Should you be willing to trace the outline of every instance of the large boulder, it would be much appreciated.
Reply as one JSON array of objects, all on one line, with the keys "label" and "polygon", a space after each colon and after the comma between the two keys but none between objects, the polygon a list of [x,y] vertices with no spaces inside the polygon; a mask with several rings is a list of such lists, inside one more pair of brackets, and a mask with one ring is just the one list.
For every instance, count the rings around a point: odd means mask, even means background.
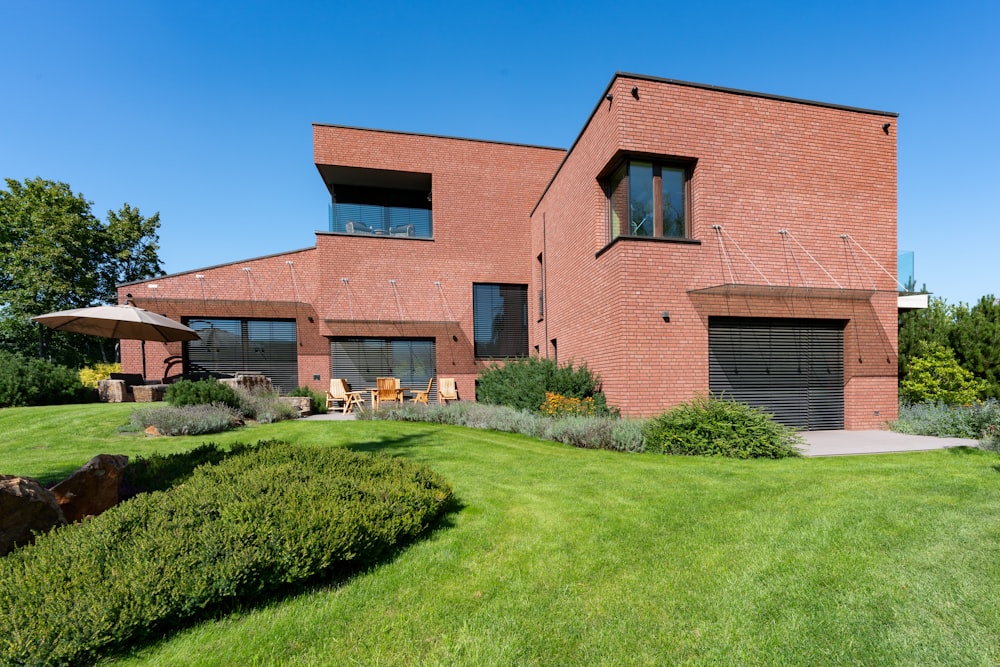
[{"label": "large boulder", "polygon": [[34,532],[46,532],[56,526],[65,524],[66,520],[62,511],[53,494],[36,481],[28,478],[5,475],[0,475],[0,556],[5,555],[17,547],[34,542]]},{"label": "large boulder", "polygon": [[51,489],[68,522],[77,522],[88,516],[96,516],[119,503],[119,483],[128,462],[128,457],[124,455],[112,455],[102,454],[94,457],[69,477],[56,485]]}]

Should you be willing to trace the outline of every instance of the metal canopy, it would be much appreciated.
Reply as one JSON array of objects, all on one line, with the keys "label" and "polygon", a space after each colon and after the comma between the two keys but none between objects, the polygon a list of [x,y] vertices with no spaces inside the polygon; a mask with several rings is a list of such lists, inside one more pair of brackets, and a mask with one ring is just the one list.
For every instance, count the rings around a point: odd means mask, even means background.
[{"label": "metal canopy", "polygon": [[790,286],[782,286],[751,284],[725,284],[699,289],[689,290],[687,294],[694,295],[749,296],[812,299],[836,299],[862,301],[866,301],[876,294],[876,290]]}]

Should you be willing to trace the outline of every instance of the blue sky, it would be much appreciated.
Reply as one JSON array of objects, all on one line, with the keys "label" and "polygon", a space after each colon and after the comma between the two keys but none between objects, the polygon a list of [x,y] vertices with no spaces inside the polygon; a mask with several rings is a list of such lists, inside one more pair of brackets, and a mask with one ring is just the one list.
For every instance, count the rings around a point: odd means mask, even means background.
[{"label": "blue sky", "polygon": [[899,113],[899,249],[915,251],[917,280],[952,303],[1000,293],[998,204],[1000,139],[1000,2],[960,0],[953,2],[553,2],[495,3],[411,2],[145,2],[0,0],[0,62],[4,64],[0,105],[0,178],[38,177],[65,182],[92,201],[99,217],[127,202],[147,214],[161,212],[160,257],[169,273],[314,245],[314,230],[326,228],[328,196],[312,161],[311,123],[316,122],[569,147],[616,70]]}]

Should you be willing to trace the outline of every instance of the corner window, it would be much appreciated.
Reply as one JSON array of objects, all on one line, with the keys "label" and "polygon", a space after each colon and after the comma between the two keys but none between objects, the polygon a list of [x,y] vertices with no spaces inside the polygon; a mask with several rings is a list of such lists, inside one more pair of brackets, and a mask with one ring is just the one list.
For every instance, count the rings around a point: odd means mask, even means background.
[{"label": "corner window", "polygon": [[627,161],[613,172],[607,184],[609,236],[612,240],[620,236],[674,238],[686,238],[688,234],[688,195],[689,170],[686,166],[663,163],[636,161]]},{"label": "corner window", "polygon": [[473,284],[474,337],[474,354],[476,358],[507,358],[528,356],[528,285],[480,284]]}]

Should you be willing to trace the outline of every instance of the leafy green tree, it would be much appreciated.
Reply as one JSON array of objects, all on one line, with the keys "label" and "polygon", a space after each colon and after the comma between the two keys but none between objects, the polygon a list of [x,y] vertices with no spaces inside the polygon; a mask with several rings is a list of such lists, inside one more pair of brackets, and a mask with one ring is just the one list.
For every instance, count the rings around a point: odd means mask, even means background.
[{"label": "leafy green tree", "polygon": [[146,218],[127,204],[118,212],[109,212],[107,225],[93,215],[90,202],[63,183],[34,178],[22,182],[5,178],[7,190],[0,190],[0,348],[49,358],[61,364],[78,367],[89,361],[106,360],[115,342],[53,331],[30,322],[31,317],[42,313],[116,301],[114,283],[159,275],[161,271],[157,254],[159,214]]},{"label": "leafy green tree", "polygon": [[944,299],[931,297],[927,308],[905,312],[899,316],[898,347],[898,365],[900,378],[905,377],[911,360],[916,356],[926,353],[926,346],[932,342],[950,348],[950,340],[954,324],[952,309]]},{"label": "leafy green tree", "polygon": [[117,293],[115,286],[120,283],[136,281],[163,274],[157,252],[159,247],[157,232],[160,224],[158,212],[147,218],[141,215],[139,209],[125,203],[119,211],[108,211],[106,233],[108,246],[106,250],[106,262],[102,276],[100,300],[109,303],[117,302]]},{"label": "leafy green tree", "polygon": [[986,381],[975,377],[971,372],[960,365],[952,349],[938,343],[932,342],[926,345],[925,353],[911,358],[906,376],[900,384],[900,395],[903,400],[912,403],[940,402],[951,405],[962,405],[978,402],[987,388]]}]

